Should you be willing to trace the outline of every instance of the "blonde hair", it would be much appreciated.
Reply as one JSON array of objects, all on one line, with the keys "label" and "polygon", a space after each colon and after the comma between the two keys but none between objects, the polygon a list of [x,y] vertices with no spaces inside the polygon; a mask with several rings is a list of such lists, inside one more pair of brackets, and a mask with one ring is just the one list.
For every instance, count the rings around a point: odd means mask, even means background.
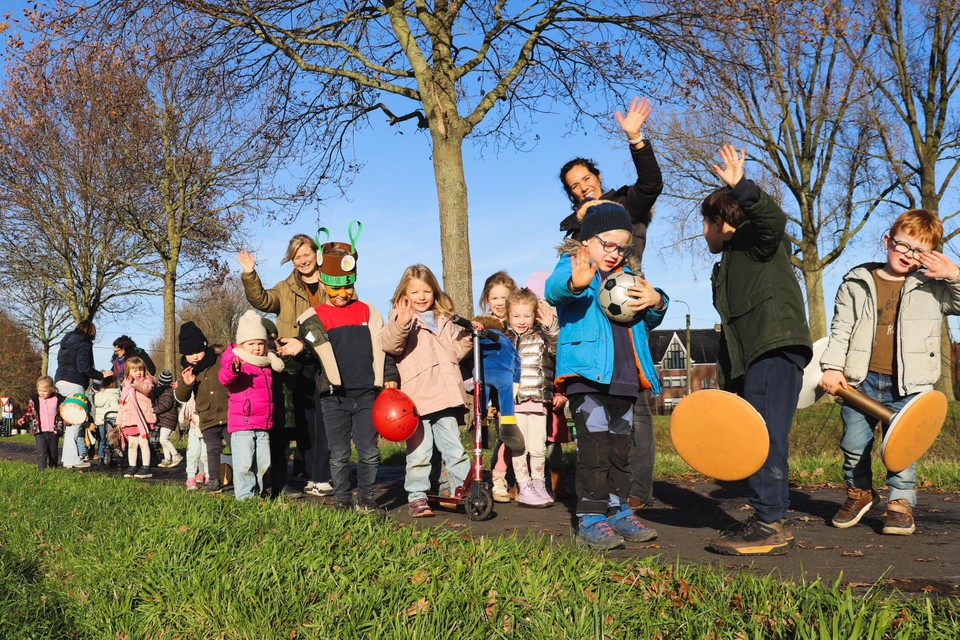
[{"label": "blonde hair", "polygon": [[479,301],[479,306],[482,311],[490,311],[489,296],[492,290],[496,286],[503,286],[507,288],[509,293],[517,290],[517,285],[513,278],[505,271],[501,270],[491,275],[485,280]]},{"label": "blonde hair", "polygon": [[55,391],[55,386],[53,378],[49,376],[45,375],[38,378],[36,384],[37,390],[39,391],[43,390],[48,391]]},{"label": "blonde hair", "polygon": [[442,290],[436,277],[429,268],[421,264],[415,264],[406,268],[394,293],[391,302],[394,307],[405,298],[408,285],[413,280],[419,280],[426,284],[433,292],[434,300],[432,310],[438,313],[449,316],[454,315],[454,305],[452,299]]},{"label": "blonde hair", "polygon": [[284,257],[281,261],[281,265],[287,262],[292,262],[296,255],[303,246],[309,246],[315,254],[320,250],[314,239],[305,234],[295,234],[288,243],[288,247]]},{"label": "blonde hair", "polygon": [[533,310],[535,316],[539,306],[539,300],[536,294],[528,288],[524,287],[513,291],[508,295],[506,302],[506,309],[509,314],[511,307],[517,305],[529,305]]},{"label": "blonde hair", "polygon": [[131,370],[143,370],[146,375],[144,377],[151,377],[143,359],[139,357],[132,357],[126,360],[124,372],[124,379],[130,378]]}]

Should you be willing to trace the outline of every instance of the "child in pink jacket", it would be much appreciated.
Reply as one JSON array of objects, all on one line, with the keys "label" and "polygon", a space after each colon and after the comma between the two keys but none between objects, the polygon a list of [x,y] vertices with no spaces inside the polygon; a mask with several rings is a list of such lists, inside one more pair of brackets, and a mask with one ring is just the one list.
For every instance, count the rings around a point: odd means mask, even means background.
[{"label": "child in pink jacket", "polygon": [[254,310],[247,310],[239,320],[237,332],[237,343],[227,347],[222,356],[218,377],[229,393],[227,430],[230,435],[234,473],[235,495],[238,501],[264,493],[264,477],[270,467],[269,431],[272,426],[274,407],[273,392],[273,371],[282,371],[284,367],[282,360],[266,348],[267,333],[260,316]]},{"label": "child in pink jacket", "polygon": [[[129,468],[123,477],[146,478],[152,477],[151,466],[151,453],[149,445],[149,434],[155,427],[156,417],[153,409],[152,396],[155,381],[148,371],[145,363],[140,357],[132,357],[127,360],[122,385],[117,423],[118,428],[127,441]],[[138,466],[138,452],[142,454],[143,467]]]}]

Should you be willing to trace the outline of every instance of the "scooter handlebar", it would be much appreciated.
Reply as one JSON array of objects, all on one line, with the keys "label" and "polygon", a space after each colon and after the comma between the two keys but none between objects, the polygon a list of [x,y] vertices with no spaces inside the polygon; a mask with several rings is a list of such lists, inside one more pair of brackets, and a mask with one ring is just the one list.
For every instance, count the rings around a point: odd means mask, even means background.
[{"label": "scooter handlebar", "polygon": [[451,321],[455,324],[472,332],[477,334],[479,337],[489,339],[495,342],[499,342],[500,336],[497,332],[488,329],[476,330],[470,321],[457,315],[451,316]]}]

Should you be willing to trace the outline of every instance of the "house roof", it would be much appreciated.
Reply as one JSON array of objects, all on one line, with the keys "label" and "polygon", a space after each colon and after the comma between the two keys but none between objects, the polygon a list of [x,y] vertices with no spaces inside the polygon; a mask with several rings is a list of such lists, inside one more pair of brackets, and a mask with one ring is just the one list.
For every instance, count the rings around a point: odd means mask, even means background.
[{"label": "house roof", "polygon": [[[693,363],[704,364],[717,362],[720,342],[720,332],[712,328],[710,329],[691,329],[691,358]],[[685,348],[686,334],[686,329],[651,330],[648,335],[648,342],[654,363],[659,364],[666,354],[669,344],[675,335],[681,345]]]}]

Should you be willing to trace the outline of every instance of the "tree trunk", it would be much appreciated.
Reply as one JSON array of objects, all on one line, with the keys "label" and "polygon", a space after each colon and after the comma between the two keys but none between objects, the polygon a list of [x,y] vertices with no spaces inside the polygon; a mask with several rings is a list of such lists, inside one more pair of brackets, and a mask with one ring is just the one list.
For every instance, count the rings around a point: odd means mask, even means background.
[{"label": "tree trunk", "polygon": [[952,359],[951,354],[951,342],[948,322],[946,317],[942,318],[941,337],[941,373],[940,378],[935,387],[938,390],[944,393],[950,401],[955,400]]},{"label": "tree trunk", "polygon": [[823,274],[822,269],[812,267],[803,269],[808,309],[808,321],[812,342],[827,335],[827,323],[825,315],[825,306],[823,284]]},{"label": "tree trunk", "polygon": [[176,327],[176,272],[168,270],[164,276],[163,303],[164,335],[164,367],[172,372],[176,371],[175,364],[177,360]]},{"label": "tree trunk", "polygon": [[454,302],[457,314],[472,318],[474,310],[472,295],[472,276],[468,224],[467,190],[463,162],[463,136],[451,130],[452,126],[448,125],[445,132],[437,132],[431,127],[433,146],[433,162],[438,195],[441,251],[444,289]]},{"label": "tree trunk", "polygon": [[49,375],[50,351],[50,344],[43,344],[41,350],[41,375]]}]

